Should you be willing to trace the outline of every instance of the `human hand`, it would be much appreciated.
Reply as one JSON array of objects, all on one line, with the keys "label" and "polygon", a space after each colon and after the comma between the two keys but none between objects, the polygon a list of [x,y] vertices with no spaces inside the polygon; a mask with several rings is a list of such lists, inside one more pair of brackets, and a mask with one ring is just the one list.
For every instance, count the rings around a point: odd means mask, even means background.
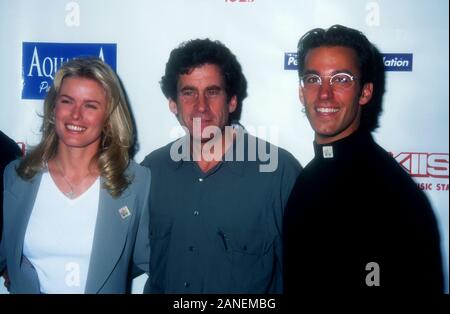
[{"label": "human hand", "polygon": [[7,270],[5,269],[5,270],[2,274],[3,279],[4,277],[4,285],[8,290],[9,292],[10,282]]}]

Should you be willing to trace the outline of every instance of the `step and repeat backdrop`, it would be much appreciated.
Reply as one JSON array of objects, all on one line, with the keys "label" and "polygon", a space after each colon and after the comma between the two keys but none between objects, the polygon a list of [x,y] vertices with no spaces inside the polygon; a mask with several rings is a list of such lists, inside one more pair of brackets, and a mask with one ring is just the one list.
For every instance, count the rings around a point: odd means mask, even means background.
[{"label": "step and repeat backdrop", "polygon": [[[196,38],[209,38],[221,41],[234,52],[241,64],[248,83],[248,97],[244,102],[241,123],[253,134],[268,140],[290,151],[305,166],[313,157],[313,133],[298,101],[298,79],[296,71],[296,46],[301,35],[313,28],[340,24],[361,30],[383,52],[386,69],[387,87],[379,129],[374,134],[378,143],[390,152],[425,192],[432,203],[437,217],[442,238],[447,292],[448,287],[449,206],[449,2],[444,0],[415,1],[405,0],[388,1],[350,0],[149,0],[0,0],[0,129],[20,144],[24,152],[39,142],[43,100],[57,70],[65,61],[78,55],[95,55],[101,57],[116,70],[127,92],[136,123],[139,147],[135,159],[138,163],[149,153],[179,136],[178,122],[170,111],[159,86],[170,51],[184,41]],[[139,293],[146,278],[142,276],[134,282],[133,291]],[[353,182],[346,182],[350,192]]]}]

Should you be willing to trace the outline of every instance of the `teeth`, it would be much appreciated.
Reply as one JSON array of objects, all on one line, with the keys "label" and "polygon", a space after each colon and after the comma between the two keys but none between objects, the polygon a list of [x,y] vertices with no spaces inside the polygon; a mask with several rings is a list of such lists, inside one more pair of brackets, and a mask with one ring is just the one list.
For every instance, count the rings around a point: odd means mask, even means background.
[{"label": "teeth", "polygon": [[339,109],[333,108],[317,108],[316,110],[321,113],[334,113],[339,111]]},{"label": "teeth", "polygon": [[66,126],[69,130],[74,131],[80,132],[86,130],[86,128],[74,125],[66,125]]}]

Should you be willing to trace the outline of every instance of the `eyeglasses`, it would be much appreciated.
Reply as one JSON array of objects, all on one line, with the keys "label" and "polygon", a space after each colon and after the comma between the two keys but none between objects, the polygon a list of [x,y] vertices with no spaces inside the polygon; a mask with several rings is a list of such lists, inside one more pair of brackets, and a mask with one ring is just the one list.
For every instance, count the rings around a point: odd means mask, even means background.
[{"label": "eyeglasses", "polygon": [[354,86],[355,81],[358,78],[347,73],[337,73],[330,76],[324,76],[322,77],[316,74],[307,74],[301,77],[300,80],[301,87],[307,90],[311,90],[312,91],[317,89],[322,86],[323,78],[329,77],[329,85],[335,90],[346,90]]}]

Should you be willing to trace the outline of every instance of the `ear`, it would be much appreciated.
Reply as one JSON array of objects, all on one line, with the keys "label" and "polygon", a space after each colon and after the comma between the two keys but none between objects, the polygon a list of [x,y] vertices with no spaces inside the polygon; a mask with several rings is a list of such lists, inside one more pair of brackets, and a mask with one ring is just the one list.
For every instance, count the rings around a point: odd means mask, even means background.
[{"label": "ear", "polygon": [[171,98],[169,98],[169,108],[172,113],[176,115],[178,114],[178,110],[176,102]]},{"label": "ear", "polygon": [[228,101],[228,105],[229,113],[231,113],[235,111],[237,107],[237,96],[232,96],[229,102]]},{"label": "ear", "polygon": [[299,97],[300,101],[303,105],[305,104],[304,99],[303,89],[300,85],[299,87]]},{"label": "ear", "polygon": [[365,105],[371,100],[373,93],[373,83],[365,83],[363,87],[361,93],[361,94],[359,97],[359,104],[361,105]]}]

